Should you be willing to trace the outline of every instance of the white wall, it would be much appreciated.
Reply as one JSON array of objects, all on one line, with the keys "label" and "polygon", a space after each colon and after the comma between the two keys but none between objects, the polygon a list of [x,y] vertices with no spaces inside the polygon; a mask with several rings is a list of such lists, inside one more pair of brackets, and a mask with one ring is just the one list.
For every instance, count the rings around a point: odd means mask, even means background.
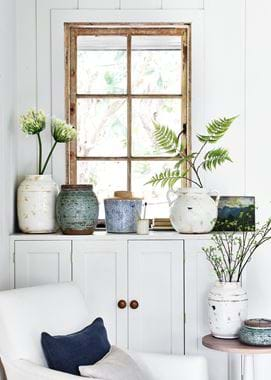
[{"label": "white wall", "polygon": [[1,53],[0,66],[0,168],[1,172],[0,189],[0,284],[0,289],[8,288],[9,284],[9,245],[8,234],[14,230],[14,197],[15,177],[15,134],[14,130],[15,120],[15,107],[16,103],[15,92],[16,66],[15,58],[16,51],[15,46],[16,46],[14,22],[15,18],[15,0],[0,0],[0,49]]},{"label": "white wall", "polygon": [[[205,179],[207,187],[214,188],[224,194],[255,195],[259,206],[258,217],[262,219],[271,215],[270,195],[271,171],[269,167],[271,129],[269,125],[271,118],[271,111],[269,90],[271,86],[271,49],[268,43],[271,32],[271,2],[267,0],[84,0],[17,0],[17,76],[18,114],[32,107],[42,108],[50,115],[63,116],[63,97],[61,100],[63,77],[63,62],[60,54],[63,44],[57,48],[52,29],[59,14],[64,10],[76,10],[76,17],[82,17],[87,14],[89,19],[100,10],[104,11],[106,21],[110,21],[110,14],[117,11],[119,19],[125,22],[130,17],[142,17],[152,13],[167,21],[167,11],[173,9],[175,16],[200,12],[200,22],[203,26],[202,39],[198,39],[201,46],[192,45],[195,52],[198,48],[203,49],[201,59],[193,60],[192,126],[194,134],[202,128],[204,122],[219,116],[241,115],[223,143],[229,147],[234,163],[224,166],[212,174],[208,174]],[[269,272],[271,265],[270,246],[266,246],[257,255],[248,272],[248,285],[251,316],[265,316],[271,318],[271,301],[269,293],[271,279]],[[36,147],[32,138],[27,138],[18,131],[17,160],[18,176],[19,180],[26,174],[33,173],[36,167]],[[58,146],[58,153],[49,169],[60,183],[64,180],[64,150]],[[48,148],[50,144],[50,138],[47,133],[46,143]],[[72,14],[68,11],[67,18]]]}]

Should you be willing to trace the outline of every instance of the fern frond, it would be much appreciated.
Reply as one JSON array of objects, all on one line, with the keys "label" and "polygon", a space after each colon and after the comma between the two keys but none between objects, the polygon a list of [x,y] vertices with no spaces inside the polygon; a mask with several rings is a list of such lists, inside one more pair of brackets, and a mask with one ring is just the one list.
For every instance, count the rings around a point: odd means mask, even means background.
[{"label": "fern frond", "polygon": [[221,138],[222,138],[229,128],[230,126],[233,122],[238,116],[233,116],[235,117],[228,118],[224,118],[216,119],[209,123],[206,128],[207,130],[207,134],[205,135],[197,135],[198,138],[200,142],[205,143],[215,143]]},{"label": "fern frond", "polygon": [[227,150],[222,148],[217,148],[210,151],[205,154],[203,163],[202,164],[204,170],[208,170],[211,171],[226,161],[232,161]]},{"label": "fern frond", "polygon": [[194,157],[195,157],[197,153],[193,152],[194,153],[189,154],[185,156],[184,156],[178,160],[178,161],[174,166],[175,169],[179,169],[181,166],[183,164],[187,162],[191,162]]},{"label": "fern frond", "polygon": [[175,132],[166,126],[160,125],[160,124],[153,121],[154,129],[155,127],[154,133],[154,137],[158,146],[162,149],[167,153],[173,154],[177,154],[179,153],[178,146],[178,138]]},{"label": "fern frond", "polygon": [[171,189],[177,181],[182,178],[181,172],[177,169],[171,170],[172,169],[167,169],[163,172],[160,172],[160,173],[153,176],[146,184],[151,184],[154,186],[158,185],[159,184],[162,186],[160,187],[165,187],[167,184]]}]

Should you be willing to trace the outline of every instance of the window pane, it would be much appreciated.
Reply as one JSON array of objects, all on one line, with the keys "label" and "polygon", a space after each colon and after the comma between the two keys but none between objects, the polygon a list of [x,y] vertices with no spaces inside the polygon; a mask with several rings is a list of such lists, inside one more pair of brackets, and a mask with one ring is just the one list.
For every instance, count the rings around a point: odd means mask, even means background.
[{"label": "window pane", "polygon": [[[158,174],[163,171],[167,168],[173,168],[175,162],[157,161],[133,161],[132,164],[132,191],[138,195],[143,197],[148,202],[147,211],[147,217],[150,218],[158,217],[161,218],[165,218],[169,217],[169,208],[166,197],[167,187],[162,188],[158,185],[154,187],[149,184],[145,185],[145,183],[149,181],[154,174]],[[181,185],[179,182],[179,188]],[[175,185],[178,187],[178,184]]]},{"label": "window pane", "polygon": [[127,156],[127,107],[125,99],[79,99],[77,105],[77,127],[78,131],[77,146],[77,152],[78,156],[110,156]]},{"label": "window pane", "polygon": [[163,152],[157,145],[153,136],[154,128],[152,120],[155,120],[163,125],[167,126],[172,129],[178,134],[181,130],[181,99],[133,99],[132,104],[132,156],[169,156],[170,154]]},{"label": "window pane", "polygon": [[93,188],[99,200],[100,211],[99,212],[99,218],[104,220],[104,207],[103,202],[104,198],[112,197],[115,190],[122,190],[127,188],[127,163],[123,161],[108,161],[77,161],[77,182],[80,184],[93,184]]},{"label": "window pane", "polygon": [[182,61],[181,46],[181,37],[177,36],[134,36],[132,39],[132,53],[131,57],[132,69],[132,93],[139,94],[157,94],[161,93],[168,94],[181,94],[181,88]]},{"label": "window pane", "polygon": [[127,41],[126,37],[118,36],[79,36],[77,40],[77,92],[80,93],[99,94],[118,93],[122,94],[126,92],[127,86],[127,55],[126,51]]}]

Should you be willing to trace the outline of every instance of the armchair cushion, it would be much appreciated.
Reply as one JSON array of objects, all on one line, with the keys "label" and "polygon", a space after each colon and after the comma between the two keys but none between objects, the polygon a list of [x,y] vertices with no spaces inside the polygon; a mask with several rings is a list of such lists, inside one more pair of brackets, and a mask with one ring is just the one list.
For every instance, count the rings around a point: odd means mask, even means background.
[{"label": "armchair cushion", "polygon": [[49,368],[59,371],[65,372],[70,374],[79,375],[79,366],[83,366],[93,364],[103,358],[110,351],[110,344],[107,337],[107,333],[102,318],[98,318],[94,320],[92,324],[78,332],[67,335],[50,336],[50,334],[43,332],[41,336],[41,340],[42,346]]},{"label": "armchair cushion", "polygon": [[95,379],[112,380],[151,380],[151,377],[146,367],[141,365],[141,361],[136,361],[127,353],[116,346],[112,346],[110,351],[99,361],[95,365],[81,366],[79,368],[80,374],[84,377]]}]

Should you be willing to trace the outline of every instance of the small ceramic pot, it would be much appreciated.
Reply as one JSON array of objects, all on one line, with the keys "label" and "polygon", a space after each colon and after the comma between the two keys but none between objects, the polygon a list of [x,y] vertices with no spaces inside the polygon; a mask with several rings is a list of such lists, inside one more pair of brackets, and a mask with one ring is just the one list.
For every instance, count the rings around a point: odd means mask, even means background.
[{"label": "small ceramic pot", "polygon": [[240,329],[247,316],[247,306],[248,300],[246,291],[242,289],[239,282],[217,282],[214,287],[210,291],[208,297],[209,327],[211,332],[214,337],[228,339],[238,338]]},{"label": "small ceramic pot", "polygon": [[138,220],[137,221],[137,234],[142,235],[148,235],[149,233],[149,219],[140,219]]},{"label": "small ceramic pot", "polygon": [[137,228],[137,221],[140,217],[142,208],[142,199],[133,197],[133,195],[129,192],[124,191],[114,192],[114,198],[104,199],[106,228],[108,233],[135,233]]},{"label": "small ceramic pot", "polygon": [[51,175],[27,175],[23,181],[20,184],[17,191],[17,208],[18,222],[20,230],[25,233],[52,233],[57,230],[57,226],[55,214],[55,204],[57,195],[59,191],[57,184],[53,180]]},{"label": "small ceramic pot", "polygon": [[170,208],[170,220],[175,230],[180,233],[208,233],[213,229],[216,221],[217,220],[219,196],[215,194],[216,200],[214,201],[206,190],[198,188],[182,188],[175,191],[170,189],[167,194],[167,197]]},{"label": "small ceramic pot", "polygon": [[240,332],[240,336],[239,338],[241,342],[249,345],[258,346],[271,346],[271,320],[261,319],[250,319],[246,321],[245,321],[243,326],[241,327]]},{"label": "small ceramic pot", "polygon": [[64,234],[73,235],[85,235],[93,233],[97,224],[99,208],[97,197],[93,191],[93,185],[61,185],[61,191],[57,197],[56,208],[56,215],[59,226]]}]

